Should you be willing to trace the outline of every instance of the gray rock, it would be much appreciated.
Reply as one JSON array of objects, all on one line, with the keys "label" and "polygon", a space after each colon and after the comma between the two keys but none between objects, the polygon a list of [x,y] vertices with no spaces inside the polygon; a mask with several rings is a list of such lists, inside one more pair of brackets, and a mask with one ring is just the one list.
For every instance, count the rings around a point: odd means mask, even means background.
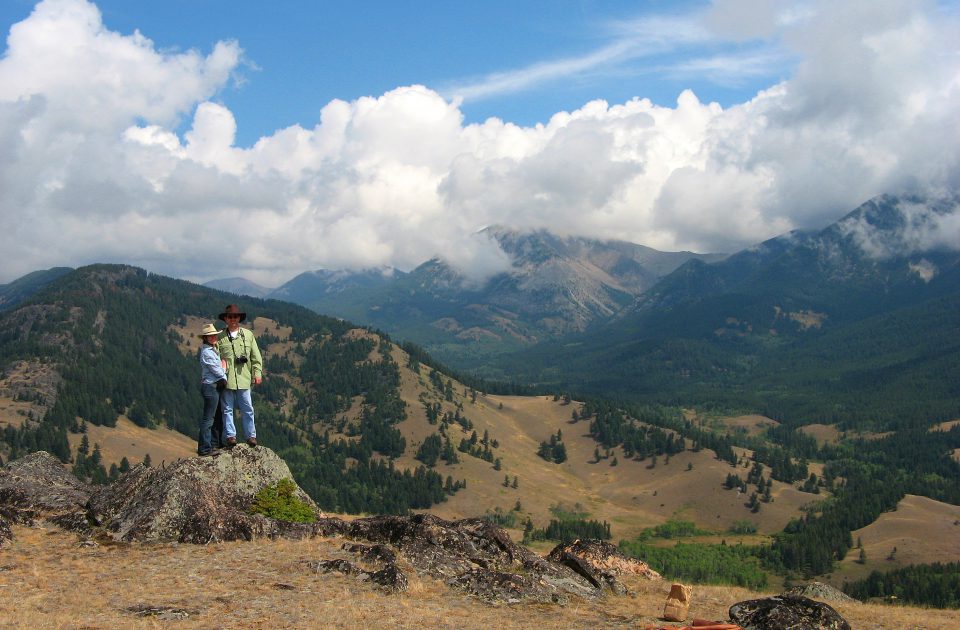
[{"label": "gray rock", "polygon": [[316,561],[306,563],[313,571],[326,573],[337,572],[356,577],[361,580],[373,583],[395,592],[404,591],[408,588],[408,579],[394,562],[388,562],[384,568],[374,571],[364,569],[346,560],[340,559]]},{"label": "gray rock", "polygon": [[4,547],[2,546],[11,540],[12,540],[13,536],[10,526],[6,520],[0,515],[0,547]]},{"label": "gray rock", "polygon": [[549,561],[513,542],[503,529],[480,518],[447,521],[426,513],[412,516],[382,516],[360,519],[347,523],[342,535],[348,538],[393,547],[399,556],[420,572],[444,580],[449,584],[486,599],[546,602],[564,601],[568,596],[595,597],[602,595],[605,587],[618,590],[610,585],[600,586],[565,565]]},{"label": "gray rock", "polygon": [[32,524],[38,520],[44,520],[74,531],[88,532],[90,528],[85,507],[93,489],[71,474],[56,457],[44,451],[39,451],[11,462],[0,473],[0,516],[13,523]]},{"label": "gray rock", "polygon": [[828,584],[820,582],[813,582],[808,584],[796,586],[783,593],[785,595],[801,596],[822,601],[839,601],[852,603],[857,601],[842,591]]},{"label": "gray rock", "polygon": [[[195,543],[280,536],[298,538],[316,535],[315,524],[285,523],[247,512],[257,492],[284,479],[292,479],[287,464],[270,449],[263,447],[251,448],[241,445],[215,458],[182,459],[164,467],[147,467],[140,465],[132,469],[113,484],[97,490],[89,499],[90,514],[96,523],[106,528],[115,540],[132,541],[173,541]],[[299,498],[315,508],[314,502],[297,485],[295,493]]]},{"label": "gray rock", "polygon": [[617,594],[626,594],[626,589],[617,578],[625,573],[644,576],[650,579],[660,579],[660,575],[643,562],[627,557],[615,546],[610,543],[599,540],[583,540],[577,539],[573,543],[557,545],[548,556],[549,561],[566,566],[589,581],[595,588],[602,589],[606,588]]},{"label": "gray rock", "polygon": [[830,605],[800,596],[782,595],[767,598],[743,601],[733,605],[729,610],[730,620],[748,630],[850,630],[850,625]]}]

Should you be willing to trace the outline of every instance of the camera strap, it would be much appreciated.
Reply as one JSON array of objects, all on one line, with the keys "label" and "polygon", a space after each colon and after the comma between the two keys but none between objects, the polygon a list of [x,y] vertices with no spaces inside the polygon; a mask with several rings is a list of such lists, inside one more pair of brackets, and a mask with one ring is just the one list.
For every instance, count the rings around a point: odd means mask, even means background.
[{"label": "camera strap", "polygon": [[[238,327],[237,336],[240,337],[243,345],[243,356],[249,360],[243,327],[239,328]],[[230,341],[233,357],[232,357],[235,363],[237,356],[236,349],[234,345],[235,338],[231,337],[228,330],[227,336]],[[244,364],[240,364],[240,369],[242,369]]]}]

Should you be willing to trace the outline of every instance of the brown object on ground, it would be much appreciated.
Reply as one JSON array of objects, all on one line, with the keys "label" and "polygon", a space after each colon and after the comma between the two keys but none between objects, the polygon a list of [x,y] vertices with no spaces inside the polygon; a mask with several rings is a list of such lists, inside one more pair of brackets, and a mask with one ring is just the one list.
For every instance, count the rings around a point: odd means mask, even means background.
[{"label": "brown object on ground", "polygon": [[683,584],[673,583],[664,608],[663,619],[670,621],[684,621],[689,613],[691,589],[691,587]]}]

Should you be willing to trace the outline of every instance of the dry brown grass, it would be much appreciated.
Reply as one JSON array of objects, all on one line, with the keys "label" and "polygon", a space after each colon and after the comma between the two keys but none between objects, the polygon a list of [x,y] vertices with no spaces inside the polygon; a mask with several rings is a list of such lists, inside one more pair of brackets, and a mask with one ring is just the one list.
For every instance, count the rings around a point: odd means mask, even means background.
[{"label": "dry brown grass", "polygon": [[[867,558],[864,564],[858,563],[859,552],[856,548],[850,551],[829,580],[833,584],[840,585],[846,580],[862,579],[875,570],[883,572],[897,569],[907,565],[957,561],[960,557],[960,507],[913,495],[907,495],[899,502],[896,510],[882,514],[876,521],[865,527],[852,533],[854,542],[861,540]],[[888,559],[895,547],[894,559]]]},{"label": "dry brown grass", "polygon": [[818,444],[822,445],[827,444],[835,444],[840,441],[842,434],[835,426],[822,424],[813,424],[800,427],[801,432],[817,440]]},{"label": "dry brown grass", "polygon": [[[126,457],[131,465],[140,463],[148,452],[154,465],[158,465],[163,461],[170,462],[195,455],[197,447],[196,441],[166,427],[147,429],[136,425],[124,416],[120,416],[115,427],[105,427],[88,424],[86,433],[91,451],[95,444],[99,444],[105,467],[109,468],[111,463],[119,464],[122,458]],[[68,437],[71,449],[75,454],[84,435],[70,433]],[[198,394],[198,414],[200,401]]]},{"label": "dry brown grass", "polygon": [[755,436],[762,434],[768,427],[778,426],[779,422],[764,416],[756,414],[751,414],[733,417],[726,417],[717,419],[717,424],[731,431],[742,430],[746,435]]},{"label": "dry brown grass", "polygon": [[948,431],[954,427],[960,425],[960,419],[954,419],[956,420],[946,421],[933,426],[930,430],[933,431]]},{"label": "dry brown grass", "polygon": [[[463,412],[473,423],[480,437],[486,431],[501,444],[494,454],[503,461],[499,472],[490,463],[460,453],[460,463],[450,466],[440,461],[435,469],[441,474],[468,480],[468,486],[442,504],[432,507],[431,512],[450,519],[480,515],[496,506],[508,513],[519,500],[522,508],[520,520],[531,517],[536,526],[545,527],[551,517],[550,506],[580,504],[593,519],[610,521],[615,540],[631,537],[670,518],[683,518],[715,531],[724,531],[739,519],[752,521],[761,532],[770,533],[781,530],[791,518],[798,516],[802,505],[824,497],[802,493],[786,484],[774,481],[773,500],[754,515],[745,506],[749,497],[721,488],[728,472],[738,472],[745,478],[746,470],[736,470],[716,459],[711,451],[685,452],[666,459],[635,461],[624,458],[622,449],[615,449],[611,458],[595,462],[594,454],[597,444],[588,434],[588,422],[571,423],[572,412],[582,407],[577,403],[565,404],[550,397],[480,395],[475,402],[464,396],[464,385],[454,382],[454,401],[463,405]],[[422,440],[439,429],[427,423],[420,397],[425,396],[432,402],[442,402],[444,410],[454,410],[453,403],[443,401],[429,385],[428,368],[422,368],[422,376],[402,367],[401,395],[408,404],[408,419],[398,425],[408,443],[407,453],[397,461],[398,467],[412,467],[420,464],[413,458]],[[569,459],[561,465],[548,463],[536,455],[539,444],[561,430]],[[752,426],[772,421],[758,416],[743,417],[740,423]],[[450,434],[455,445],[470,434],[452,426]],[[400,366],[407,366],[406,354],[394,349],[394,358]],[[504,477],[518,478],[519,488],[503,487]]]},{"label": "dry brown grass", "polygon": [[8,425],[16,427],[20,427],[28,417],[41,419],[55,399],[60,378],[54,367],[48,363],[35,359],[14,361],[0,373],[0,428]]},{"label": "dry brown grass", "polygon": [[[449,588],[433,578],[412,575],[408,592],[390,595],[344,575],[315,573],[303,562],[344,556],[338,539],[238,542],[201,546],[172,544],[79,546],[77,536],[55,528],[14,526],[14,539],[0,554],[0,626],[15,628],[169,628],[285,628],[355,628],[363,626],[409,628],[622,628],[657,623],[671,583],[629,580],[632,596],[610,596],[598,601],[573,600],[565,605],[491,604]],[[832,603],[854,628],[926,628],[953,627],[960,622],[960,612],[876,605]],[[739,588],[694,586],[690,617],[725,619],[730,604],[762,595]],[[140,606],[187,610],[189,617],[174,622],[153,617],[140,618],[130,610]]]}]

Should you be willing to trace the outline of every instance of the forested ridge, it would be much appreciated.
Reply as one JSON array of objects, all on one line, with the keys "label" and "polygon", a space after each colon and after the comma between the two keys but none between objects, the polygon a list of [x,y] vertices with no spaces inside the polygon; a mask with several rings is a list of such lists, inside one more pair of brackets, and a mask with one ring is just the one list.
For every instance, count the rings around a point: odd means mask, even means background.
[{"label": "forested ridge", "polygon": [[[37,450],[49,450],[66,463],[72,460],[67,438],[68,432],[82,432],[85,424],[113,426],[122,413],[144,428],[165,425],[194,438],[199,410],[198,368],[195,356],[186,356],[177,348],[182,339],[170,328],[191,316],[211,321],[234,296],[126,266],[96,264],[68,274],[52,282],[19,308],[4,314],[0,323],[0,347],[7,370],[19,360],[39,361],[55,366],[63,378],[54,401],[46,401],[46,415],[3,430],[4,454],[9,459]],[[254,394],[259,438],[286,460],[298,482],[324,509],[351,512],[398,513],[443,501],[457,486],[425,467],[401,471],[391,461],[405,451],[406,443],[394,425],[406,417],[405,403],[398,397],[399,369],[389,353],[390,343],[380,337],[347,335],[355,326],[285,302],[248,299],[243,303],[250,321],[260,315],[292,329],[290,340],[302,357],[298,367],[288,360],[265,352],[269,376]],[[357,420],[348,426],[342,415],[359,396],[362,407]],[[105,478],[87,458],[80,469],[96,481]],[[255,330],[264,349],[270,344],[273,330]]]},{"label": "forested ridge", "polygon": [[[960,257],[954,249],[941,247],[920,253],[901,241],[912,217],[901,205],[927,202],[883,195],[864,204],[842,220],[817,233],[791,233],[751,247],[712,264],[690,260],[644,293],[629,312],[575,336],[539,344],[500,362],[501,372],[584,396],[617,397],[642,405],[677,405],[759,413],[794,427],[815,423],[834,424],[843,430],[889,431],[923,427],[960,417]],[[875,237],[891,244],[890,256],[875,257],[851,236],[850,224],[869,224]],[[932,213],[949,211],[933,202]]]}]

